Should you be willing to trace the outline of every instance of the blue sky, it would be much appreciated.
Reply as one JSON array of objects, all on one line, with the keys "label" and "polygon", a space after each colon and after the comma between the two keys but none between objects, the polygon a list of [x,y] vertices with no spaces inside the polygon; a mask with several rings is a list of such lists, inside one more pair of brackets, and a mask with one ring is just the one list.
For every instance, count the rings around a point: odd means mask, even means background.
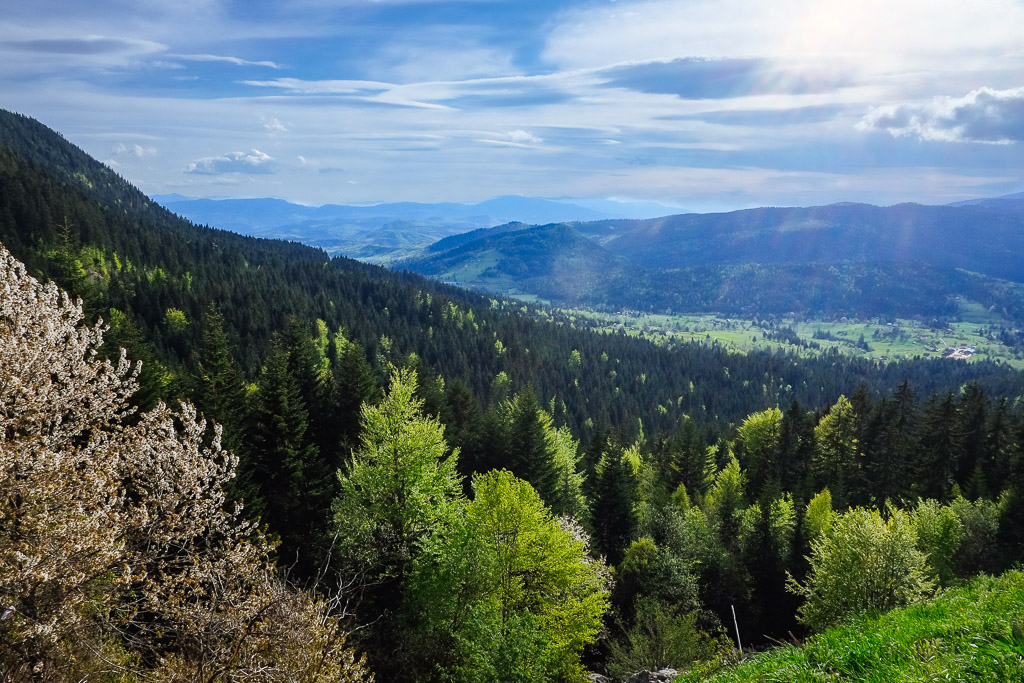
[{"label": "blue sky", "polygon": [[478,201],[504,194],[655,200],[698,210],[721,210],[759,205],[809,205],[840,201],[941,203],[1024,190],[1024,0],[772,0],[467,0],[301,0],[266,2],[259,0],[35,0],[8,3],[0,15],[0,107],[35,116],[151,194],[178,192],[190,196],[274,196],[313,204],[394,201]]}]

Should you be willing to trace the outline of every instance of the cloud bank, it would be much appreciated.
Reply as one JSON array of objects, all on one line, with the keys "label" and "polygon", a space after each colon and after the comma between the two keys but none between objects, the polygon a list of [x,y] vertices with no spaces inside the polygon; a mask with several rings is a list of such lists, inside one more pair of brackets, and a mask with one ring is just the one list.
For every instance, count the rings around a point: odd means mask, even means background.
[{"label": "cloud bank", "polygon": [[982,87],[962,97],[940,97],[925,103],[902,104],[876,107],[856,126],[861,130],[886,131],[895,137],[910,136],[923,140],[968,143],[1009,144],[1024,140],[1024,87],[999,91]]}]

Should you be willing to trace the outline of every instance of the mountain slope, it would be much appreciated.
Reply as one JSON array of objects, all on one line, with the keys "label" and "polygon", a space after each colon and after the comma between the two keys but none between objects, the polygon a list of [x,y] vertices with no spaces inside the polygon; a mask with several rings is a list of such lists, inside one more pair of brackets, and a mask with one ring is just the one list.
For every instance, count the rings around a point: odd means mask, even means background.
[{"label": "mountain slope", "polygon": [[[617,309],[721,312],[728,315],[809,314],[861,316],[942,317],[956,315],[960,301],[967,298],[1015,320],[1024,321],[1024,277],[1024,221],[971,208],[931,207],[907,204],[890,207],[844,204],[823,207],[749,210],[722,214],[689,214],[646,220],[614,220],[572,224],[573,234],[590,238],[599,250],[576,249],[575,257],[562,263],[558,278],[545,278],[542,269],[523,270],[509,267],[510,259],[493,260],[494,247],[505,227],[464,234],[437,242],[420,258],[407,264],[411,270],[494,291],[535,294],[564,305],[588,305]],[[564,288],[573,268],[588,285],[581,289]],[[553,245],[546,258],[558,260],[561,247]],[[534,262],[542,258],[535,244],[529,251]]]},{"label": "mountain slope", "polygon": [[954,203],[949,206],[962,207],[971,207],[991,212],[1004,214],[1019,217],[1024,217],[1024,192],[1020,192],[993,198],[985,198]]},{"label": "mountain slope", "polygon": [[902,204],[884,208],[861,204],[837,204],[810,208],[761,208],[721,214],[687,214],[643,221],[601,221],[578,226],[580,231],[599,240],[606,249],[645,267],[674,268],[700,265],[773,264],[916,261],[939,267],[961,268],[1000,278],[1024,282],[1024,220],[1010,216],[995,215],[969,207],[949,207]]},{"label": "mountain slope", "polygon": [[534,293],[541,297],[556,296],[561,300],[582,301],[588,291],[601,287],[604,279],[625,273],[632,266],[624,259],[612,255],[568,225],[554,224],[519,230],[492,229],[476,239],[461,244],[453,237],[448,241],[449,249],[435,256],[405,264],[409,269],[447,281],[475,283],[485,282],[491,291]]}]

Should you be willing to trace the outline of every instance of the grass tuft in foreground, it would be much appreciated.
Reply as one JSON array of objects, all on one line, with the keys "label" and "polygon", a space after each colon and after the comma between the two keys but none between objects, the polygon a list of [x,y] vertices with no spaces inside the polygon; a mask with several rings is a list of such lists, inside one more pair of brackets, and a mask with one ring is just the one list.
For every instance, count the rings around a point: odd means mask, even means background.
[{"label": "grass tuft in foreground", "polygon": [[963,588],[947,591],[932,601],[874,616],[867,615],[809,638],[804,647],[786,646],[752,656],[738,666],[720,671],[709,677],[694,673],[683,676],[681,682],[707,681],[711,683],[776,682],[844,682],[887,683],[921,681],[956,681],[987,682],[1024,681],[1024,573],[1017,571],[998,577],[979,577]]}]

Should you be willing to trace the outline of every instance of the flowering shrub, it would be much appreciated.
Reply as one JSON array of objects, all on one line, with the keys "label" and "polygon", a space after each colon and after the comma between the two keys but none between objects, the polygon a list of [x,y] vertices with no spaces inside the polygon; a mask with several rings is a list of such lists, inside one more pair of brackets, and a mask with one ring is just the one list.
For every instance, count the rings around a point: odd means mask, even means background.
[{"label": "flowering shrub", "polygon": [[223,485],[233,477],[237,459],[221,448],[219,427],[210,433],[189,404],[173,409],[161,403],[151,411],[135,415],[129,404],[138,370],[122,355],[116,363],[98,358],[104,326],[81,327],[82,308],[54,285],[39,283],[0,245],[0,610],[14,607],[0,624],[0,670],[13,679],[78,680],[90,675],[147,680],[367,681],[373,678],[345,643],[345,634],[324,598],[290,588],[268,560],[272,546],[252,525],[241,520],[238,509],[227,509]]}]

